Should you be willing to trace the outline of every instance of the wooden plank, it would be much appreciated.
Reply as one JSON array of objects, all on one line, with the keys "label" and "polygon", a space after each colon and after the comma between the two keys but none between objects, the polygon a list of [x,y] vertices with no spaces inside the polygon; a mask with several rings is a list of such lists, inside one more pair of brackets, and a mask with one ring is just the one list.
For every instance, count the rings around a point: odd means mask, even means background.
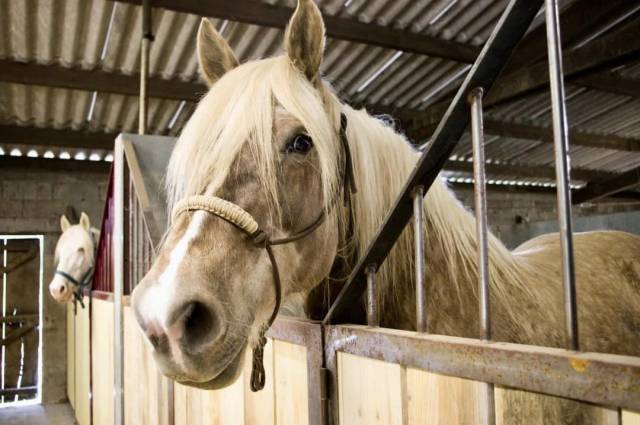
[{"label": "wooden plank", "polygon": [[183,386],[175,383],[175,425],[244,425],[244,380],[242,376],[234,384],[222,390],[208,391]]},{"label": "wooden plank", "polygon": [[341,424],[358,425],[372,425],[376,424],[385,425],[403,425],[402,376],[402,369],[400,365],[338,352],[338,381],[339,415]]},{"label": "wooden plank", "polygon": [[[168,379],[161,375],[155,364],[151,349],[145,341],[144,337],[138,327],[132,308],[126,305],[123,311],[124,333],[124,395],[125,425],[170,425],[168,407]],[[144,387],[144,391],[139,390]]]},{"label": "wooden plank", "polygon": [[[479,52],[477,48],[423,34],[418,34],[370,23],[364,23],[354,19],[349,19],[323,14],[327,37],[345,40],[392,49],[469,63],[475,59]],[[253,0],[215,1],[204,2],[197,0],[154,0],[153,6],[181,12],[276,28],[285,28],[295,9],[285,6],[275,5]],[[129,3],[140,4],[138,0],[119,0]]]},{"label": "wooden plank", "polygon": [[66,309],[67,313],[66,317],[67,331],[66,357],[67,365],[67,380],[66,384],[67,390],[67,395],[71,406],[75,409],[75,343],[76,339],[75,334],[75,320],[74,307],[73,303],[66,303]]},{"label": "wooden plank", "polygon": [[640,412],[623,411],[622,412],[622,425],[640,425]]},{"label": "wooden plank", "polygon": [[528,425],[543,425],[564,423],[577,424],[587,423],[593,425],[619,425],[617,410],[600,407],[595,405],[574,400],[518,390],[496,387],[495,394],[496,425],[506,425],[524,423]]},{"label": "wooden plank", "polygon": [[82,302],[88,307],[83,309],[78,305],[77,312],[75,319],[75,334],[76,338],[75,349],[75,407],[76,419],[79,425],[91,425],[91,416],[90,379],[91,375],[90,364],[90,344],[89,333],[90,329],[89,310],[89,297],[85,296]]},{"label": "wooden plank", "polygon": [[91,322],[92,330],[92,384],[93,406],[93,420],[92,425],[112,425],[114,421],[114,354],[113,350],[114,316],[114,303],[95,298],[92,301],[92,318]]},{"label": "wooden plank", "polygon": [[304,346],[274,339],[274,354],[276,422],[279,425],[309,425],[307,371],[307,350]]},{"label": "wooden plank", "polygon": [[245,425],[274,425],[276,420],[275,415],[275,393],[274,364],[274,343],[272,339],[268,339],[267,345],[265,347],[264,356],[265,378],[265,388],[257,393],[250,390],[250,380],[252,363],[251,358],[247,355],[244,372]]},{"label": "wooden plank", "polygon": [[473,425],[483,423],[487,407],[486,384],[479,382],[436,374],[413,368],[407,368],[406,375],[407,416],[409,425],[427,424],[432,425],[446,425],[450,424]]}]

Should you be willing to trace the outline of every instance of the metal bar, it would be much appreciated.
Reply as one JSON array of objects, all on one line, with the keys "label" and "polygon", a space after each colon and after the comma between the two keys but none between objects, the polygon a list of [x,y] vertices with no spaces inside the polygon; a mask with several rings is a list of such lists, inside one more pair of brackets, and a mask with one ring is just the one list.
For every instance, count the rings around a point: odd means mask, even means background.
[{"label": "metal bar", "polygon": [[347,309],[359,300],[364,290],[365,285],[364,281],[365,269],[369,264],[382,264],[412,215],[411,193],[416,186],[421,185],[428,191],[455,147],[470,120],[466,98],[470,89],[481,86],[489,90],[506,62],[516,44],[522,37],[541,6],[543,0],[511,0],[506,9],[452,102],[435,132],[431,143],[425,150],[378,232],[366,250],[325,318],[323,323],[336,323]]},{"label": "metal bar", "polygon": [[575,268],[573,252],[573,242],[571,212],[570,171],[570,165],[568,138],[568,131],[562,63],[562,53],[557,0],[545,0],[545,7],[549,70],[553,125],[556,174],[558,219],[559,223],[562,255],[562,270],[564,294],[565,328],[568,349],[579,350],[576,295],[575,282]]},{"label": "metal bar", "polygon": [[471,92],[469,99],[471,106],[471,130],[473,151],[474,191],[477,246],[478,250],[478,277],[480,324],[480,337],[485,340],[491,340],[490,306],[489,293],[489,266],[487,220],[486,192],[484,148],[483,118],[482,105],[483,89],[479,87]]},{"label": "metal bar", "polygon": [[138,134],[146,134],[147,124],[148,96],[147,88],[149,69],[150,49],[153,38],[151,22],[152,14],[150,0],[143,0],[142,5],[143,16],[142,21],[141,58],[140,67],[140,82]]},{"label": "metal bar", "polygon": [[[482,88],[478,87],[471,92],[469,99],[471,106],[471,131],[473,151],[474,190],[478,260],[479,312],[480,336],[484,341],[491,340],[490,299],[490,283],[488,245],[486,194],[484,144],[483,114],[482,101],[484,92]],[[495,424],[495,400],[494,387],[493,383],[487,383],[485,390],[487,404],[485,424],[490,425]]]},{"label": "metal bar", "polygon": [[120,135],[115,141],[113,170],[113,193],[114,205],[113,212],[114,216],[112,236],[113,282],[114,314],[114,342],[113,346],[114,354],[114,425],[120,425],[124,424],[123,381],[123,314],[124,260],[124,179],[124,156],[123,139]]},{"label": "metal bar", "polygon": [[366,273],[367,283],[367,322],[369,326],[374,327],[378,327],[380,323],[379,321],[378,306],[377,296],[376,279],[376,267],[373,263],[367,267]]},{"label": "metal bar", "polygon": [[[636,357],[598,353],[576,352],[564,349],[526,345],[420,333],[382,328],[373,329],[363,325],[338,325],[328,327],[325,335],[326,353],[342,352],[416,368],[436,373],[536,392],[632,410],[640,410],[640,398],[638,394],[638,382],[640,375],[640,358]],[[328,361],[336,362],[334,358],[328,357]]]},{"label": "metal bar", "polygon": [[416,296],[416,331],[421,332],[427,332],[427,315],[426,310],[427,300],[425,276],[425,257],[424,234],[425,229],[424,222],[424,189],[421,185],[415,188],[413,195],[413,216],[414,226],[415,274]]}]

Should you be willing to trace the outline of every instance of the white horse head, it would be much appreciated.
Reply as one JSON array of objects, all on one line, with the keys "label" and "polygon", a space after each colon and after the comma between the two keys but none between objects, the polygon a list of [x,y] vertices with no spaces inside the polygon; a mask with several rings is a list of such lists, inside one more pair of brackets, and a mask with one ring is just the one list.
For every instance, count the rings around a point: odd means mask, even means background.
[{"label": "white horse head", "polygon": [[56,272],[49,286],[50,294],[59,302],[64,303],[72,300],[78,285],[86,285],[91,277],[95,259],[95,242],[94,235],[95,229],[91,228],[89,217],[83,211],[79,223],[72,226],[63,214],[60,219],[62,233],[57,243],[55,253]]}]

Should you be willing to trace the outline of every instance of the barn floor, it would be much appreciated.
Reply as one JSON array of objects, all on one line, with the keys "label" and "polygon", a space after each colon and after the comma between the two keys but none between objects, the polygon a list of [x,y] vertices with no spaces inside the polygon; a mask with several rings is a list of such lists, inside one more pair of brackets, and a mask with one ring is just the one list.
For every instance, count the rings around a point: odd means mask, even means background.
[{"label": "barn floor", "polygon": [[4,408],[0,409],[0,424],[5,425],[71,425],[76,424],[73,412],[69,404],[53,404],[49,405],[36,405]]}]

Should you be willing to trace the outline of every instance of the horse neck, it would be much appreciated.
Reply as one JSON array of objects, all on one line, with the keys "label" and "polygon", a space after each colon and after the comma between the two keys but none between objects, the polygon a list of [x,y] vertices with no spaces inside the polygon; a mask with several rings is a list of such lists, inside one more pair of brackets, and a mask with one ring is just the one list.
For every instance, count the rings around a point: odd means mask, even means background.
[{"label": "horse neck", "polygon": [[[439,330],[454,334],[468,334],[461,326],[471,326],[476,333],[478,266],[474,218],[462,205],[440,179],[436,179],[425,198],[424,207],[427,275],[430,310],[441,312],[430,322]],[[360,111],[351,111],[348,115],[350,131],[348,135],[354,154],[354,164],[359,189],[354,204],[354,236],[361,256],[388,212],[420,156],[409,144],[406,139],[384,124]],[[413,328],[415,321],[414,251],[412,226],[408,225],[378,272],[379,292],[379,303],[384,314],[383,321],[389,327]],[[504,292],[506,280],[517,278],[515,259],[499,240],[489,234],[489,247],[492,290],[497,294]]]}]

